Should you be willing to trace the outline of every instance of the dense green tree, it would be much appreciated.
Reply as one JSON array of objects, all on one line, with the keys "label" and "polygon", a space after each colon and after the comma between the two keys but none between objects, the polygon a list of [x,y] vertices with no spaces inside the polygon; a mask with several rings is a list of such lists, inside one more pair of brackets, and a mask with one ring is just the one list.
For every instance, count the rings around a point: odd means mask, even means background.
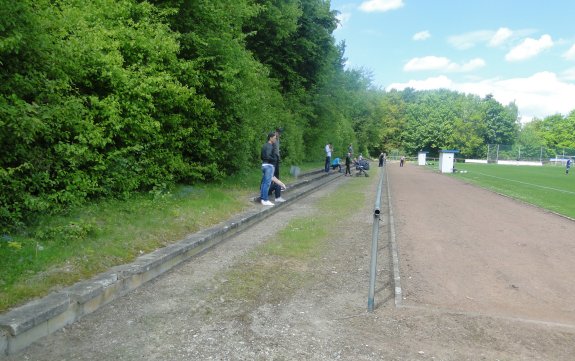
[{"label": "dense green tree", "polygon": [[505,107],[495,100],[491,94],[488,94],[483,100],[485,114],[484,115],[484,121],[486,125],[486,132],[484,135],[484,139],[487,144],[513,144],[517,136],[519,127],[517,107],[512,103],[506,107]]},{"label": "dense green tree", "polygon": [[416,94],[416,102],[409,104],[408,109],[406,131],[404,145],[404,149],[411,154],[417,153],[417,151],[424,150],[436,155],[440,149],[449,149],[454,147],[451,142],[454,129],[454,120],[460,118],[456,106],[455,99],[457,93],[444,90],[431,92],[420,92]]},{"label": "dense green tree", "polygon": [[318,145],[305,139],[313,139],[317,129],[335,129],[338,139],[353,139],[346,112],[339,111],[337,102],[325,101],[339,96],[339,89],[332,85],[343,73],[342,51],[334,43],[335,15],[323,0],[283,1],[222,0],[218,1],[161,0],[146,2],[131,0],[96,0],[88,2],[74,0],[0,1],[0,139],[4,147],[0,157],[0,214],[3,230],[37,211],[54,211],[93,197],[120,195],[166,187],[176,182],[211,181],[258,164],[261,145],[267,132],[278,126],[286,128],[281,144],[285,161],[297,162]]},{"label": "dense green tree", "polygon": [[575,152],[575,111],[573,111],[565,117],[560,114],[551,115],[543,119],[535,119],[525,125],[522,129],[519,138],[520,142],[525,143],[525,139],[530,140],[532,144],[537,144],[543,147],[542,154],[543,158],[554,158],[565,154],[570,155]]},{"label": "dense green tree", "polygon": [[395,90],[393,90],[387,93],[382,93],[380,106],[382,110],[381,124],[377,128],[379,136],[378,144],[375,144],[377,148],[386,153],[390,153],[394,149],[398,149],[402,148],[405,133],[407,105],[402,96],[402,93]]},{"label": "dense green tree", "polygon": [[[351,128],[344,123],[349,122],[334,101],[341,91],[334,88],[334,84],[340,83],[339,77],[343,71],[342,52],[335,44],[335,40],[331,34],[336,27],[336,13],[330,10],[328,2],[321,0],[294,0],[288,1],[280,0],[262,0],[253,2],[259,6],[258,14],[245,22],[246,46],[260,62],[270,69],[270,76],[278,81],[288,108],[295,118],[283,138],[297,136],[293,140],[288,138],[287,155],[295,161],[299,160],[304,153],[309,160],[322,158],[323,146],[327,142],[340,142],[338,137],[331,134],[339,134],[341,129],[350,138]],[[304,147],[293,147],[301,143]]]},{"label": "dense green tree", "polygon": [[14,35],[13,45],[2,47],[0,98],[1,133],[4,149],[0,157],[2,169],[0,176],[3,188],[1,209],[3,225],[15,222],[31,212],[57,210],[62,206],[79,203],[90,197],[121,194],[163,185],[182,177],[200,179],[203,175],[202,165],[184,161],[180,145],[176,141],[184,120],[193,119],[210,112],[210,103],[204,98],[195,96],[189,87],[181,84],[175,76],[185,71],[187,76],[194,76],[193,69],[180,62],[177,56],[179,48],[176,35],[163,22],[164,14],[148,4],[129,1],[65,1],[53,2],[47,1],[18,2],[18,7],[7,8],[17,17],[2,17],[13,21],[4,30]]},{"label": "dense green tree", "polygon": [[270,75],[279,81],[284,92],[294,88],[303,82],[302,76],[297,73],[295,67],[296,61],[289,47],[298,37],[298,29],[300,20],[303,14],[300,0],[262,0],[253,2],[257,4],[259,12],[244,24],[244,32],[246,36],[246,48],[253,52],[255,58],[270,69]]},{"label": "dense green tree", "polygon": [[252,51],[260,62],[271,68],[271,76],[279,80],[284,92],[295,92],[300,87],[310,90],[319,83],[326,64],[335,52],[334,40],[331,34],[336,29],[337,23],[335,12],[331,11],[329,2],[318,0],[261,0],[255,1],[260,7],[260,12],[244,25],[244,30],[248,35],[246,40],[248,49]]},{"label": "dense green tree", "polygon": [[461,95],[458,100],[460,111],[459,116],[454,121],[454,131],[452,135],[453,139],[451,141],[455,149],[459,150],[460,156],[472,158],[485,158],[487,149],[482,135],[486,133],[486,129],[487,125],[483,122],[483,115],[481,107],[481,99],[477,96],[469,95],[465,96]]},{"label": "dense green tree", "polygon": [[213,112],[207,117],[190,117],[193,124],[184,150],[187,158],[204,165],[208,164],[217,171],[210,175],[217,178],[225,174],[232,174],[248,164],[253,164],[258,157],[257,150],[267,131],[280,124],[290,123],[290,113],[286,111],[276,83],[268,77],[269,71],[253,58],[252,54],[245,49],[245,36],[242,31],[243,23],[256,14],[259,8],[245,1],[228,0],[215,2],[210,0],[188,1],[157,1],[158,5],[165,7],[174,7],[178,10],[170,19],[171,28],[180,34],[181,50],[179,56],[187,64],[199,66],[202,70],[195,78],[185,78],[189,75],[182,72],[182,82],[194,81],[196,93],[203,95],[213,103]]},{"label": "dense green tree", "polygon": [[545,149],[545,142],[536,129],[536,123],[530,122],[521,127],[516,142],[515,141],[517,154],[521,154],[521,157],[539,161],[542,156],[547,156]]},{"label": "dense green tree", "polygon": [[[416,91],[408,88],[400,92],[393,90],[379,96],[382,100],[379,106],[382,111],[376,112],[379,119],[382,136],[376,145],[381,149],[397,149],[408,154],[415,154],[422,149],[435,156],[442,149],[458,149],[463,156],[470,157],[485,157],[486,145],[490,142],[515,142],[518,130],[517,113],[517,107],[512,103],[507,106],[503,106],[490,96],[483,99],[473,95],[469,95],[447,90]],[[371,154],[376,149],[374,141],[369,141]]]}]

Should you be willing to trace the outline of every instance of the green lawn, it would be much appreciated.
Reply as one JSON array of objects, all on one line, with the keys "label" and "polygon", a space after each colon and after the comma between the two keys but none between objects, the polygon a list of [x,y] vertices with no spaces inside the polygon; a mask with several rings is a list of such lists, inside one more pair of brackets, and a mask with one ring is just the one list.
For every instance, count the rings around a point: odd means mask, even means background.
[{"label": "green lawn", "polygon": [[459,172],[453,174],[454,177],[509,196],[527,202],[575,219],[575,174],[565,175],[565,167],[550,165],[540,167],[536,166],[514,166],[508,165],[457,163],[456,168]]}]

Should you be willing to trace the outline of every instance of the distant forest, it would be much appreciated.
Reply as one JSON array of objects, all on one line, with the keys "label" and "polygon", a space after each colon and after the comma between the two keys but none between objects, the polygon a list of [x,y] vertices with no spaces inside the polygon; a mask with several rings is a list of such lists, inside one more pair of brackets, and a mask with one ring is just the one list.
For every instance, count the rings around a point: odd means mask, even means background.
[{"label": "distant forest", "polygon": [[349,143],[366,156],[395,150],[408,155],[423,149],[433,154],[442,149],[458,149],[465,157],[485,157],[486,144],[523,144],[575,148],[575,113],[538,118],[521,128],[515,103],[501,105],[492,96],[482,97],[445,90],[417,91],[410,89],[386,92],[373,84],[369,70],[345,68],[345,43],[337,43],[332,35],[338,23],[328,0],[11,0],[0,0],[0,233],[7,233],[29,221],[37,212],[54,212],[97,198],[122,196],[181,183],[213,182],[259,164],[259,153],[267,132],[278,127],[284,128],[281,145],[284,165],[323,159],[325,143],[333,143],[336,154],[341,156]]}]

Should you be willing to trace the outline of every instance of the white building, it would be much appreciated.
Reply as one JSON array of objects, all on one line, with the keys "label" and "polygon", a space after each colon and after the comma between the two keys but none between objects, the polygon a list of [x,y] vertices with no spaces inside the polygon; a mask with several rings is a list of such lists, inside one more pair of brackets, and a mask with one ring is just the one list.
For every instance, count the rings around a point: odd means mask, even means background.
[{"label": "white building", "polygon": [[457,150],[441,150],[439,154],[439,169],[441,173],[453,173],[454,171],[454,160],[455,156],[454,155],[460,151]]},{"label": "white building", "polygon": [[427,152],[420,151],[418,154],[418,165],[422,166],[426,165],[426,156]]}]

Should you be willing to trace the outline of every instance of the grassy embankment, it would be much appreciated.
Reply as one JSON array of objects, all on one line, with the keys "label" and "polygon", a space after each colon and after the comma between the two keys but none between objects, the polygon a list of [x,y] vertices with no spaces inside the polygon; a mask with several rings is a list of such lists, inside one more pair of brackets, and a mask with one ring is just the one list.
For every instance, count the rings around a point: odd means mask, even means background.
[{"label": "grassy embankment", "polygon": [[[136,257],[182,239],[187,235],[212,226],[226,219],[250,206],[249,197],[257,194],[261,177],[260,169],[255,169],[247,174],[226,179],[223,183],[192,186],[179,186],[169,192],[152,192],[133,196],[128,199],[99,201],[70,211],[65,215],[51,216],[43,215],[38,218],[35,225],[21,230],[18,234],[0,235],[0,313],[17,305],[92,276],[116,265],[132,262]],[[302,171],[322,168],[322,163],[302,165]],[[282,180],[287,183],[294,181],[286,169],[282,173]]]}]

